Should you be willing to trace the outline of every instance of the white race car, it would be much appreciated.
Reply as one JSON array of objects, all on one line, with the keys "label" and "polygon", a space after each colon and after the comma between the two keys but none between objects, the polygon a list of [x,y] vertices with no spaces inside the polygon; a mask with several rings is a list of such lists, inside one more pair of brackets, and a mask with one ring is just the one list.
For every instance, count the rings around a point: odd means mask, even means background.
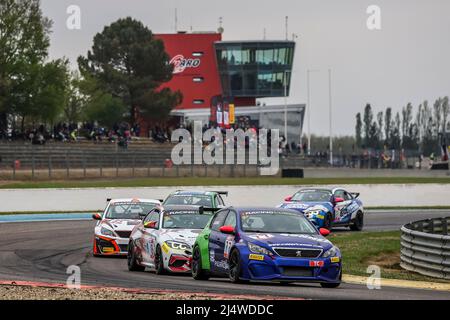
[{"label": "white race car", "polygon": [[129,198],[127,199],[108,199],[108,204],[102,215],[98,213],[93,214],[93,219],[98,221],[95,227],[94,233],[93,250],[94,256],[111,255],[126,255],[128,251],[128,244],[130,235],[134,227],[139,224],[146,215],[156,206],[160,206],[160,200]]},{"label": "white race car", "polygon": [[130,271],[144,271],[146,267],[155,269],[157,274],[161,274],[167,271],[178,273],[185,273],[190,272],[191,268],[192,247],[198,235],[208,223],[213,213],[220,209],[206,208],[201,206],[183,205],[169,205],[164,207],[157,207],[150,212],[139,225],[136,226],[131,235],[128,247],[128,267]]}]

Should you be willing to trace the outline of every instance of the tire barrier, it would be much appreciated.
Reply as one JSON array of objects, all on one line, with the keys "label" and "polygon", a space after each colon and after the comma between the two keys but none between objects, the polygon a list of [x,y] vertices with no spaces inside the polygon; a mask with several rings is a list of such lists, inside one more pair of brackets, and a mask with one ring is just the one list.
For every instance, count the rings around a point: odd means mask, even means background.
[{"label": "tire barrier", "polygon": [[436,278],[445,279],[450,279],[450,237],[449,233],[450,221],[450,217],[431,219],[409,223],[401,228],[401,267],[409,271],[416,272],[420,274]]}]

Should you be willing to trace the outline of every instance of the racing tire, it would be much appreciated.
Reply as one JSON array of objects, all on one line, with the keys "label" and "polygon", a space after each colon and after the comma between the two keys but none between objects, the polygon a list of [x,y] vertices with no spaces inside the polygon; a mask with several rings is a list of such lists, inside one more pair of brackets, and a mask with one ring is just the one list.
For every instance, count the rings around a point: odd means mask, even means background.
[{"label": "racing tire", "polygon": [[364,216],[362,212],[360,211],[359,211],[356,216],[353,222],[350,226],[350,230],[353,231],[362,231],[364,226]]},{"label": "racing tire", "polygon": [[143,271],[145,270],[145,266],[142,266],[137,263],[135,251],[133,242],[130,242],[128,246],[127,263],[129,272],[130,271]]},{"label": "racing tire", "polygon": [[209,276],[206,272],[206,271],[201,268],[201,255],[199,247],[195,247],[193,252],[192,259],[191,267],[192,277],[196,280],[209,280]]},{"label": "racing tire", "polygon": [[231,252],[229,260],[229,278],[231,282],[236,284],[239,283],[245,283],[249,281],[246,281],[241,279],[242,267],[242,262],[241,260],[239,250],[235,249]]},{"label": "racing tire", "polygon": [[155,271],[157,275],[161,275],[166,273],[166,271],[164,267],[163,255],[162,254],[161,247],[158,245],[156,249],[155,257],[154,259],[155,267]]},{"label": "racing tire", "polygon": [[332,220],[333,220],[331,215],[329,212],[325,218],[323,228],[324,228],[331,231],[332,227]]}]

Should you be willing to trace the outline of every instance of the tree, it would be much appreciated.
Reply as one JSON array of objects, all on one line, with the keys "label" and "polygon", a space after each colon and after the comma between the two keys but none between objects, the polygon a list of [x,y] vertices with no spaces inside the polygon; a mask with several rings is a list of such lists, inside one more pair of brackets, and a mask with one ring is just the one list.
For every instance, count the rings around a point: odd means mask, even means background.
[{"label": "tree", "polygon": [[69,60],[58,60],[52,61],[41,66],[38,75],[38,84],[35,88],[34,98],[31,104],[33,110],[31,114],[34,118],[43,122],[53,124],[56,118],[61,114],[64,109],[66,101],[67,89],[69,85],[69,72],[68,70]]},{"label": "tree", "polygon": [[370,144],[370,131],[372,124],[373,120],[373,116],[372,109],[370,104],[366,104],[364,111],[363,121],[364,125],[364,139],[366,146],[369,146]]},{"label": "tree", "polygon": [[362,145],[362,126],[361,113],[357,113],[356,118],[356,125],[355,129],[356,133],[356,145],[357,147],[361,147]]},{"label": "tree", "polygon": [[373,121],[371,125],[370,126],[368,139],[367,143],[367,147],[373,148],[376,149],[378,148],[378,129],[377,122]]},{"label": "tree", "polygon": [[386,110],[385,115],[385,121],[384,119],[385,127],[384,133],[385,141],[385,145],[389,146],[391,143],[391,136],[392,130],[391,132],[392,118],[392,110],[389,106]]},{"label": "tree", "polygon": [[180,91],[174,92],[168,89],[158,90],[161,85],[172,78],[173,66],[169,64],[169,56],[165,51],[163,41],[154,38],[152,32],[140,22],[129,17],[125,19],[120,19],[109,26],[105,27],[102,33],[98,33],[94,38],[92,50],[87,53],[87,57],[79,57],[78,62],[80,70],[83,76],[89,75],[96,79],[102,90],[115,98],[119,98],[128,110],[128,117],[133,125],[135,121],[136,110],[157,120],[164,120],[172,109],[181,102],[182,97]]},{"label": "tree", "polygon": [[86,98],[81,94],[80,89],[80,84],[82,80],[78,73],[72,72],[70,76],[70,81],[67,87],[66,94],[66,100],[64,110],[64,118],[67,122],[71,123],[75,123],[81,121],[83,117],[83,113],[86,102]]},{"label": "tree", "polygon": [[448,117],[450,109],[449,104],[449,97],[447,96],[443,98],[442,103],[442,127],[444,128],[444,132],[447,128],[448,122]]},{"label": "tree", "polygon": [[390,147],[393,149],[400,149],[401,145],[401,125],[400,114],[401,113],[397,112],[394,120],[391,125],[391,134],[390,132],[391,142]]},{"label": "tree", "polygon": [[443,132],[445,130],[445,126],[441,131],[442,121],[442,102],[443,102],[441,98],[440,98],[435,101],[435,102],[433,106],[433,113],[434,111],[433,118],[433,122],[434,134],[436,138],[441,132]]},{"label": "tree", "polygon": [[97,121],[101,126],[111,127],[122,121],[127,109],[121,99],[112,96],[111,94],[104,91],[97,80],[91,76],[88,75],[84,78],[80,79],[75,82],[81,100],[83,104],[81,108],[82,110],[83,120],[91,122]]},{"label": "tree", "polygon": [[411,103],[408,103],[407,106],[402,109],[402,144],[403,148],[408,149],[413,148],[414,144],[415,144],[412,140],[412,132],[413,108]]},{"label": "tree", "polygon": [[380,147],[380,149],[383,145],[383,113],[381,110],[377,115],[377,147]]},{"label": "tree", "polygon": [[18,91],[26,87],[27,83],[32,83],[37,77],[39,67],[47,56],[47,51],[49,44],[49,38],[48,36],[51,25],[51,21],[43,16],[40,7],[40,0],[2,0],[0,4],[0,115],[0,129],[5,129],[6,123],[7,115],[15,113],[15,108],[20,105],[24,108],[25,93]]}]

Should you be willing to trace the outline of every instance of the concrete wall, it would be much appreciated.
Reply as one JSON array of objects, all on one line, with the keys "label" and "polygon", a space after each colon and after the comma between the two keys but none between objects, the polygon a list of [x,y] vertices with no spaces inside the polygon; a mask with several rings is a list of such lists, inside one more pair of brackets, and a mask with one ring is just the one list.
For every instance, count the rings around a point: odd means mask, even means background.
[{"label": "concrete wall", "polygon": [[[55,189],[38,189],[0,190],[0,212],[35,211],[82,211],[103,209],[107,198],[132,197],[141,197],[163,199],[171,192],[178,189],[213,190],[229,190],[229,197],[225,199],[226,204],[240,206],[274,206],[279,204],[285,197],[294,193],[299,188],[294,186],[211,186],[209,187],[163,187],[141,188],[119,188]],[[400,185],[353,185],[344,187],[352,192],[360,192],[365,206],[450,206],[450,184],[436,184]]]}]

